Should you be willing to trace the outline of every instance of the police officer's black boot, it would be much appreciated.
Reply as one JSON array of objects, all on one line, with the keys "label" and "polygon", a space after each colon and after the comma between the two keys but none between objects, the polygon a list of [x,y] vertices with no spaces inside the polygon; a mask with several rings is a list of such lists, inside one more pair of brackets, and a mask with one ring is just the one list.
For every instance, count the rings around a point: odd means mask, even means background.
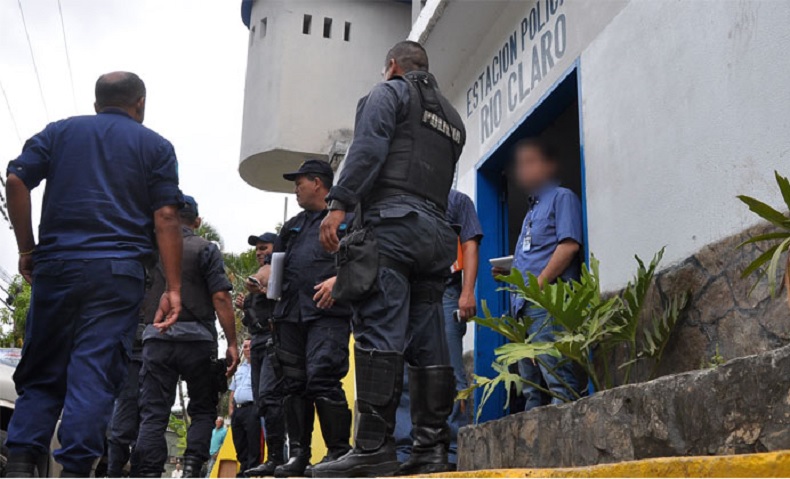
[{"label": "police officer's black boot", "polygon": [[412,436],[414,440],[410,458],[400,466],[399,475],[419,475],[446,472],[456,468],[448,462],[448,451],[451,437],[447,420],[453,409],[456,389],[454,371],[451,366],[432,366],[420,368],[409,368],[410,409],[412,422]]},{"label": "police officer's black boot", "polygon": [[395,418],[401,394],[403,382],[403,356],[400,352],[367,350],[355,346],[355,359],[357,394],[357,419],[355,429],[355,448],[337,460],[316,465],[313,469],[313,477],[372,477],[391,476],[397,474],[399,464],[397,460],[394,438]]},{"label": "police officer's black boot", "polygon": [[287,463],[277,467],[274,472],[274,477],[303,477],[311,456],[311,443],[315,409],[312,402],[301,396],[290,395],[285,400],[286,427],[288,431],[289,441],[289,459]]},{"label": "police officer's black boot", "polygon": [[243,472],[248,477],[269,477],[273,476],[277,467],[285,464],[284,453],[284,449],[285,441],[283,436],[272,434],[267,430],[266,439],[266,443],[268,455],[268,460],[256,467]]},{"label": "police officer's black boot", "polygon": [[183,460],[183,467],[182,478],[198,478],[202,477],[201,473],[204,462],[197,458],[190,456],[185,456]]},{"label": "police officer's black boot", "polygon": [[14,478],[34,478],[38,461],[38,456],[31,453],[17,453],[9,452],[7,456],[6,473],[5,477]]},{"label": "police officer's black boot", "polygon": [[[335,401],[322,397],[316,399],[315,403],[323,438],[327,449],[327,455],[316,465],[337,460],[351,450],[350,442],[351,412],[346,401]],[[306,476],[311,477],[312,467],[308,467]]]}]

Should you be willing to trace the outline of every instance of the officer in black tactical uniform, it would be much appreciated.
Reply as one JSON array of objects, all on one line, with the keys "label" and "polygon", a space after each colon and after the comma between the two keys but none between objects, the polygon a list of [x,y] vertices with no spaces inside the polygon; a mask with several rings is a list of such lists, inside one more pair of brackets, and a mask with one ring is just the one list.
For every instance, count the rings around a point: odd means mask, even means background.
[{"label": "officer in black tactical uniform", "polygon": [[[348,212],[361,202],[365,227],[372,229],[379,248],[378,275],[366,295],[354,303],[355,359],[358,414],[355,429],[355,448],[337,461],[315,466],[313,477],[341,477],[442,472],[450,469],[447,456],[450,437],[447,419],[454,404],[455,384],[453,369],[450,365],[443,320],[442,299],[445,279],[455,258],[457,236],[444,217],[456,164],[465,142],[465,128],[459,114],[440,93],[435,79],[428,71],[427,53],[418,43],[407,41],[396,44],[386,56],[385,80],[359,102],[353,142],[347,154],[339,181],[328,197],[330,211],[321,227],[321,241],[328,252],[339,248],[337,232]],[[399,469],[393,437],[396,411],[402,389],[404,354],[408,362],[414,445],[411,457]]]},{"label": "officer in black tactical uniform", "polygon": [[[142,321],[138,326],[132,348],[126,384],[115,402],[110,426],[110,430],[107,447],[107,476],[111,478],[118,478],[123,477],[123,469],[130,460],[131,452],[138,435],[139,427],[139,410],[138,406],[139,384],[139,376],[142,365],[142,336],[145,325]],[[138,474],[136,461],[131,461],[128,477],[136,477]]]},{"label": "officer in black tactical uniform", "polygon": [[314,414],[317,409],[323,437],[328,450],[325,461],[336,459],[350,450],[349,440],[351,421],[351,414],[341,382],[348,372],[351,311],[349,307],[335,303],[331,296],[335,273],[334,255],[323,250],[319,241],[319,226],[327,213],[325,198],[333,182],[333,171],[328,163],[318,160],[308,160],[296,172],[284,175],[285,180],[294,181],[297,201],[304,210],[283,225],[280,235],[280,247],[285,253],[282,296],[275,309],[275,341],[285,394],[286,423],[289,439],[289,461],[275,470],[275,477],[292,477],[304,475],[310,459]]},{"label": "officer in black tactical uniform", "polygon": [[277,466],[284,464],[285,425],[282,405],[284,396],[281,383],[274,370],[271,355],[274,354],[271,324],[276,301],[266,298],[265,282],[260,280],[269,274],[266,271],[279,237],[275,234],[267,232],[259,236],[251,235],[247,243],[256,248],[256,258],[261,268],[255,276],[259,280],[258,284],[248,280],[245,285],[249,293],[244,297],[241,307],[244,313],[242,322],[251,334],[251,350],[252,388],[259,414],[264,419],[265,435],[269,459],[256,467],[244,472],[249,477],[264,477],[273,475]]},{"label": "officer in black tactical uniform", "polygon": [[[194,198],[185,196],[185,205],[180,212],[183,236],[182,279],[182,310],[177,322],[168,331],[160,332],[151,325],[157,305],[164,289],[164,284],[160,265],[153,269],[153,284],[144,301],[143,306],[147,326],[143,334],[143,364],[140,377],[140,430],[134,453],[139,469],[139,477],[160,477],[168,454],[168,450],[164,435],[167,428],[179,378],[186,381],[190,398],[187,410],[191,420],[184,457],[183,477],[199,477],[203,464],[209,457],[211,434],[216,416],[220,390],[223,384],[227,388],[226,376],[233,375],[239,360],[236,342],[235,319],[230,291],[232,287],[226,275],[221,254],[214,244],[194,234],[201,222]],[[225,364],[217,360],[217,334],[215,322],[218,317],[228,343]]]}]

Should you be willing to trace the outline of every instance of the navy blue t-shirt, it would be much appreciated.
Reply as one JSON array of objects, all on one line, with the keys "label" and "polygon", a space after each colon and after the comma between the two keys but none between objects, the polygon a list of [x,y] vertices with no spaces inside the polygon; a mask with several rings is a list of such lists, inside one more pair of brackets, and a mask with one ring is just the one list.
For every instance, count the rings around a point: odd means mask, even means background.
[{"label": "navy blue t-shirt", "polygon": [[122,110],[112,109],[95,115],[73,117],[52,123],[27,141],[20,156],[9,163],[7,173],[17,175],[31,191],[46,179],[38,242],[35,255],[36,261],[95,259],[139,259],[151,254],[154,249],[154,211],[164,206],[183,204],[183,197],[178,186],[177,162],[173,147],[169,141],[137,122]]}]

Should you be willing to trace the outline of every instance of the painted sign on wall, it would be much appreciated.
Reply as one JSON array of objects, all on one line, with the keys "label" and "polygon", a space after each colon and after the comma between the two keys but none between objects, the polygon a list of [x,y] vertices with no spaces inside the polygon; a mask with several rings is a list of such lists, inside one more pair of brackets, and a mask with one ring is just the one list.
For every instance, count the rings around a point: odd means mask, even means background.
[{"label": "painted sign on wall", "polygon": [[480,144],[485,143],[501,126],[503,118],[512,113],[523,103],[565,54],[567,49],[567,21],[564,6],[564,0],[538,0],[529,8],[500,48],[495,53],[466,91],[466,118],[479,115],[479,133],[478,137]]}]

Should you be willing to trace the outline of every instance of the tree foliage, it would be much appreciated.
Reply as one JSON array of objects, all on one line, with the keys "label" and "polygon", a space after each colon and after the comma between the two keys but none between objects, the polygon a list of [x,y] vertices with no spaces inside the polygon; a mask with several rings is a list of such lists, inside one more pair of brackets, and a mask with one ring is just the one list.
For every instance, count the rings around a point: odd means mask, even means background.
[{"label": "tree foliage", "polygon": [[9,286],[7,299],[5,308],[0,309],[0,347],[10,347],[21,348],[24,341],[25,325],[30,304],[31,296],[31,287],[20,275],[16,275]]}]

